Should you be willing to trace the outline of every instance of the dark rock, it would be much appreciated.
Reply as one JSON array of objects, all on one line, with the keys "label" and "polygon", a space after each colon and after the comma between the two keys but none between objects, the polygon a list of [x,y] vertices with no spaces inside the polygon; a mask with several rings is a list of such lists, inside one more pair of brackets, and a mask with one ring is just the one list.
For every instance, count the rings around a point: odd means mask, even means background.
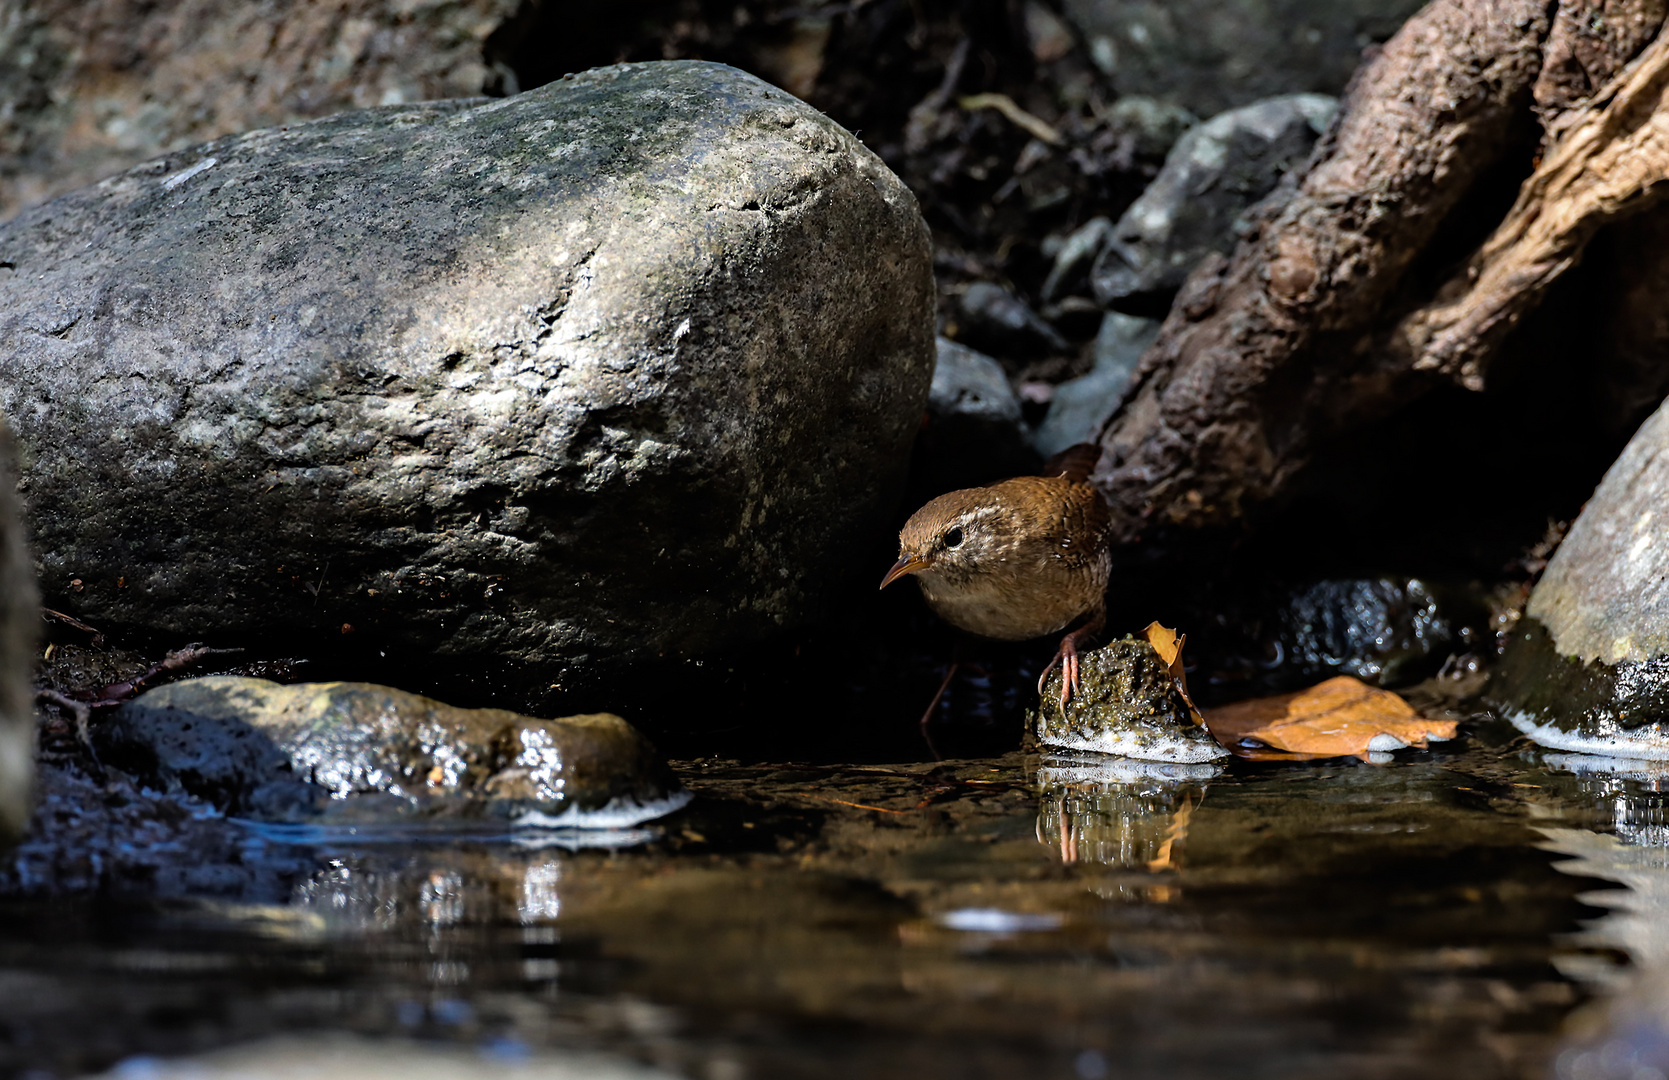
[{"label": "dark rock", "polygon": [[1171,151],[1159,175],[1121,217],[1091,271],[1096,296],[1104,305],[1137,304],[1143,308],[1164,307],[1198,261],[1213,252],[1228,253],[1235,243],[1235,224],[1243,213],[1274,189],[1284,174],[1305,160],[1338,106],[1334,99],[1315,94],[1299,94],[1262,101],[1218,115],[1184,134]]},{"label": "dark rock", "polygon": [[1082,283],[1092,262],[1111,234],[1113,223],[1109,218],[1098,216],[1085,223],[1059,242],[1050,272],[1041,289],[1042,298],[1047,302],[1055,300],[1074,285]]},{"label": "dark rock", "polygon": [[483,45],[494,29],[518,10],[514,0],[460,0],[416,9],[384,0],[347,0],[329,5],[270,5],[258,0],[221,0],[211,5],[131,4],[121,0],[78,0],[72,9],[40,0],[9,5],[4,37],[0,37],[0,218],[179,148],[238,131],[297,122],[350,109],[482,93],[498,76],[483,60]]},{"label": "dark rock", "polygon": [[519,825],[625,827],[662,815],[686,803],[689,797],[643,737],[619,716],[600,714],[540,720],[497,709],[466,710],[386,687],[357,683],[278,684],[259,679],[213,675],[159,687],[122,706],[99,733],[101,751],[110,761],[167,791],[182,791],[209,801],[226,813],[280,821],[306,820],[328,812],[332,818],[395,819],[402,817],[496,819]]},{"label": "dark rock", "polygon": [[1505,651],[1499,678],[1491,693],[1514,723],[1538,742],[1559,749],[1612,756],[1669,759],[1669,508],[1669,404],[1664,404],[1645,422],[1607,473],[1549,563]]},{"label": "dark rock", "polygon": [[1027,444],[1021,425],[1021,407],[1003,369],[993,358],[941,337],[928,406],[928,422],[916,443],[916,486],[937,493],[1036,471],[1042,462]]},{"label": "dark rock", "polygon": [[1209,115],[1270,96],[1303,92],[1341,93],[1358,64],[1364,48],[1387,39],[1423,5],[1423,0],[1165,0],[1065,0],[1065,11],[1086,39],[1092,60],[1122,95],[1151,95],[1182,105],[1200,115]]},{"label": "dark rock", "polygon": [[0,229],[0,261],[13,266],[0,319],[0,398],[17,426],[46,594],[103,627],[134,626],[223,641],[262,636],[302,652],[341,640],[421,658],[430,668],[503,676],[500,699],[524,704],[630,664],[666,662],[749,646],[816,618],[867,572],[858,538],[885,533],[932,376],[933,291],[928,237],[912,196],[872,153],[816,110],[731,67],[683,61],[598,69],[513,98],[384,109],[224,139],[139,168],[26,213]]},{"label": "dark rock", "polygon": [[1034,435],[1034,447],[1046,458],[1078,442],[1095,441],[1106,422],[1120,406],[1133,382],[1142,356],[1157,337],[1161,322],[1110,311],[1103,318],[1094,345],[1095,364],[1090,373],[1056,386],[1047,414]]},{"label": "dark rock", "polygon": [[961,321],[956,337],[974,348],[1003,357],[1028,358],[1068,352],[1071,347],[1055,328],[1045,321],[1022,300],[1000,286],[987,282],[977,282],[967,287],[960,301]]},{"label": "dark rock", "polygon": [[1059,702],[1061,675],[1058,666],[1043,686],[1040,704],[1031,717],[1038,740],[1046,747],[1176,763],[1203,763],[1229,755],[1193,717],[1166,664],[1147,641],[1128,638],[1080,654],[1080,691],[1071,697],[1063,714]]},{"label": "dark rock", "polygon": [[34,725],[32,675],[35,647],[41,619],[33,572],[15,495],[17,484],[11,436],[4,423],[0,420],[0,845],[16,840],[28,821],[31,806],[30,795],[34,750]]}]

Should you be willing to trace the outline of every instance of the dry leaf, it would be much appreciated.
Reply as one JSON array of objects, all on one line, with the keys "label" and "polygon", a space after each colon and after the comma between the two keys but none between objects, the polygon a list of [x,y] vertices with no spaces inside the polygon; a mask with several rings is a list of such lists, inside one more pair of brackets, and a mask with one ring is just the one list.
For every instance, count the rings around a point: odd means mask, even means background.
[{"label": "dry leaf", "polygon": [[[1404,745],[1425,746],[1428,739],[1450,739],[1456,734],[1456,722],[1424,719],[1397,694],[1375,688],[1351,676],[1339,676],[1297,693],[1251,700],[1210,710],[1205,723],[1215,738],[1237,755],[1250,758],[1331,757],[1354,755],[1366,758],[1370,752],[1392,750]],[[1242,745],[1246,739],[1262,745]]]},{"label": "dry leaf", "polygon": [[1186,685],[1185,667],[1181,658],[1182,649],[1186,641],[1186,635],[1178,635],[1174,629],[1166,628],[1154,620],[1143,631],[1143,635],[1167,666],[1176,685],[1197,724],[1206,727],[1206,720],[1192,700]]}]

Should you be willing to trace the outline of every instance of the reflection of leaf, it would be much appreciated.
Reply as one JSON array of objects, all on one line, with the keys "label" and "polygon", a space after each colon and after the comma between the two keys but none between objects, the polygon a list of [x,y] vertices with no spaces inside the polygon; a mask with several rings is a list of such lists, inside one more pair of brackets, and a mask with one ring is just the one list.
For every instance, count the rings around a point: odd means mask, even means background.
[{"label": "reflection of leaf", "polygon": [[1367,756],[1371,752],[1388,751],[1408,745],[1424,746],[1428,739],[1442,740],[1455,737],[1456,722],[1424,719],[1398,695],[1372,687],[1350,676],[1339,676],[1297,693],[1252,700],[1212,709],[1205,721],[1214,738],[1239,756],[1266,759],[1301,757]]},{"label": "reflection of leaf", "polygon": [[1186,635],[1178,635],[1174,629],[1166,628],[1154,620],[1143,631],[1143,635],[1167,666],[1178,690],[1186,703],[1196,723],[1201,726],[1206,726],[1206,721],[1192,700],[1186,685],[1185,667],[1181,658],[1182,649],[1186,641]]}]

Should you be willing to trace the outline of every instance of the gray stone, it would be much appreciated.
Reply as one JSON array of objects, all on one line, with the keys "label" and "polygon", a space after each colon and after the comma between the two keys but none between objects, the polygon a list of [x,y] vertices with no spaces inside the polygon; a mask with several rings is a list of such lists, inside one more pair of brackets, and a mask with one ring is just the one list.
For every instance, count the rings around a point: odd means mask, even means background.
[{"label": "gray stone", "polygon": [[1096,298],[1107,306],[1130,300],[1149,302],[1178,288],[1196,263],[1211,252],[1228,253],[1235,243],[1235,224],[1242,214],[1274,189],[1283,175],[1303,162],[1338,107],[1334,99],[1313,93],[1268,99],[1218,115],[1186,133],[1172,149],[1161,172],[1120,218],[1091,273]]},{"label": "gray stone", "polygon": [[988,483],[992,480],[1032,472],[1041,464],[1027,442],[1021,420],[1021,406],[1001,365],[995,359],[941,336],[928,405],[927,419],[915,446],[914,484],[934,493]]},{"label": "gray stone", "polygon": [[497,679],[502,701],[518,702],[643,661],[676,662],[761,641],[815,617],[860,578],[861,538],[885,532],[926,398],[934,359],[930,242],[913,197],[873,154],[818,111],[722,64],[675,62],[601,68],[513,98],[386,108],[224,139],[135,169],[31,211],[0,229],[0,401],[15,419],[46,593],[104,627],[139,626],[219,641],[258,636],[304,650],[342,638]]},{"label": "gray stone", "polygon": [[1008,290],[990,282],[977,282],[968,286],[960,299],[961,322],[956,336],[979,350],[1002,356],[1020,358],[1069,352],[1070,347],[1066,340],[1023,301]]},{"label": "gray stone", "polygon": [[1051,270],[1041,289],[1041,296],[1046,302],[1055,300],[1074,284],[1081,284],[1087,270],[1111,234],[1113,223],[1109,218],[1097,216],[1082,225],[1061,241],[1055,253]]},{"label": "gray stone", "polygon": [[360,683],[279,684],[254,678],[214,676],[168,684],[125,704],[98,730],[98,745],[105,758],[163,790],[204,798],[226,813],[269,820],[433,818],[494,819],[519,825],[625,827],[662,815],[688,802],[688,795],[642,736],[618,715],[598,714],[540,720],[497,709],[462,709],[392,688]]},{"label": "gray stone", "polygon": [[1104,316],[1094,344],[1095,363],[1090,373],[1057,386],[1046,415],[1033,437],[1033,445],[1046,459],[1074,444],[1094,440],[1128,393],[1143,354],[1156,338],[1162,322],[1110,311]]},{"label": "gray stone", "polygon": [[1531,596],[1526,617],[1511,637],[1493,694],[1515,724],[1545,746],[1584,753],[1669,760],[1669,403],[1664,404],[1645,422],[1609,470],[1554,555]]},{"label": "gray stone", "polygon": [[1065,0],[1065,11],[1086,39],[1092,60],[1121,95],[1152,95],[1184,106],[1200,115],[1209,115],[1270,96],[1303,92],[1341,93],[1358,64],[1364,48],[1387,39],[1424,4],[1422,0]]},{"label": "gray stone", "polygon": [[30,815],[35,723],[31,680],[35,645],[41,618],[33,571],[15,494],[17,484],[11,435],[0,420],[0,844],[15,841],[23,831]]},{"label": "gray stone", "polygon": [[1062,675],[1058,666],[1044,684],[1039,705],[1029,717],[1038,740],[1044,747],[1146,760],[1182,763],[1205,763],[1230,755],[1195,718],[1164,661],[1147,641],[1129,638],[1080,653],[1080,691],[1072,696],[1064,710],[1059,703]]},{"label": "gray stone", "polygon": [[962,421],[984,428],[1013,427],[1019,423],[1021,415],[1020,405],[1000,364],[992,358],[943,337],[937,339],[937,358],[929,394],[929,413],[937,421],[947,423]]}]

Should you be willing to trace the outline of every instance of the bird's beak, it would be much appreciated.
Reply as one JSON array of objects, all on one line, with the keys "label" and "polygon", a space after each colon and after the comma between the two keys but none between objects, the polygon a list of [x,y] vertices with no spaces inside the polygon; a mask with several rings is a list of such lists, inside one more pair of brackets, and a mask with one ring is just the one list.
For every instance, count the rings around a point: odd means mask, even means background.
[{"label": "bird's beak", "polygon": [[884,577],[879,587],[883,589],[894,581],[903,576],[914,573],[928,565],[928,561],[922,557],[905,555],[900,557]]}]

